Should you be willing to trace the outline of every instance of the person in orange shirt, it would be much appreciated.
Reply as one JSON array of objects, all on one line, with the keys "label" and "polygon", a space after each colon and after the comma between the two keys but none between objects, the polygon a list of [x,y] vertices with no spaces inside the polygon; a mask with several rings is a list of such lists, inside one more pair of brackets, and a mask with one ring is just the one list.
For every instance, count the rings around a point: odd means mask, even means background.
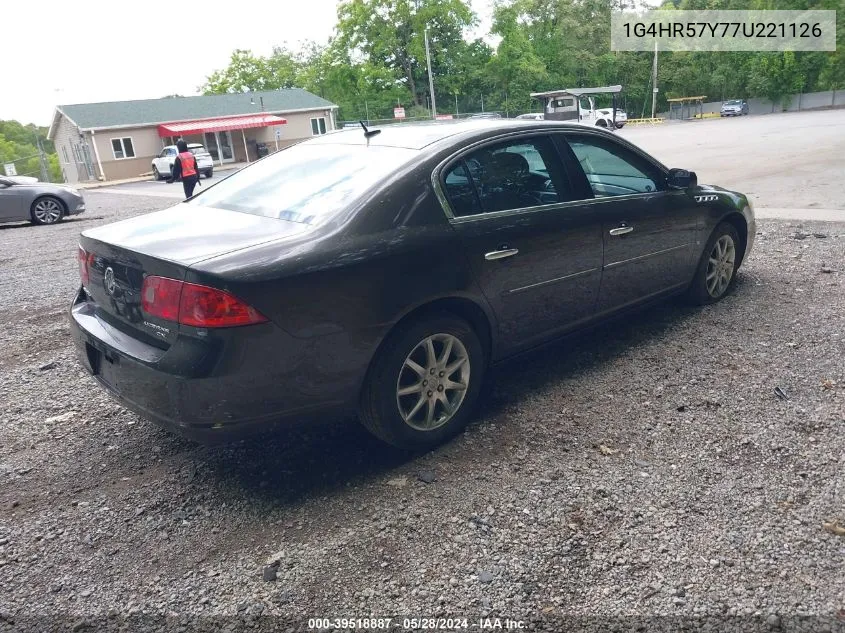
[{"label": "person in orange shirt", "polygon": [[187,144],[184,140],[180,139],[177,143],[178,154],[171,171],[171,178],[168,182],[181,180],[182,182],[186,200],[193,196],[194,189],[197,184],[201,184],[196,158],[188,149]]}]

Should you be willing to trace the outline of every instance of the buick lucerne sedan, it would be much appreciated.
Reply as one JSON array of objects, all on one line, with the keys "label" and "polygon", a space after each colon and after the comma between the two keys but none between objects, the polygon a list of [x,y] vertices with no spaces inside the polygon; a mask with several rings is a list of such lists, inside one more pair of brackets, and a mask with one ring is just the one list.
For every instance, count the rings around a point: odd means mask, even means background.
[{"label": "buick lucerne sedan", "polygon": [[738,269],[754,245],[755,221],[751,201],[740,193],[697,183],[694,172],[668,168],[632,144],[605,130],[575,123],[499,119],[395,125],[376,129],[345,129],[302,142],[264,158],[169,209],[84,231],[78,252],[81,285],[69,311],[80,360],[98,382],[130,410],[184,436],[203,442],[233,439],[276,422],[354,412],[371,432],[392,446],[426,450],[459,432],[472,416],[486,371],[495,363],[610,316],[671,295],[684,295],[697,305],[717,302],[731,292]]}]

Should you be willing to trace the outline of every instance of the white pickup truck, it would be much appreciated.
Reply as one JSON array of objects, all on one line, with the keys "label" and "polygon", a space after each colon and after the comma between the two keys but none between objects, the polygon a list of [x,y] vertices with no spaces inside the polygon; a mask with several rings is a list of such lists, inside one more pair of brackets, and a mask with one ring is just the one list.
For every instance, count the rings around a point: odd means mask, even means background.
[{"label": "white pickup truck", "polygon": [[[617,107],[614,118],[613,107],[606,107],[596,108],[593,94],[612,93],[617,93],[621,90],[621,86],[615,86],[606,88],[588,89],[574,89],[560,90],[541,93],[531,93],[532,97],[545,101],[544,106],[543,118],[549,120],[576,120],[583,124],[600,126],[610,130],[622,128],[627,123],[627,112]],[[534,118],[533,114],[520,116],[520,118]]]},{"label": "white pickup truck", "polygon": [[[582,123],[594,124],[601,127],[610,128],[612,127],[614,119],[612,108],[602,108],[596,109],[593,98],[585,98],[581,100],[580,117]],[[615,125],[617,129],[621,129],[627,121],[627,114],[624,110],[617,108],[615,118]]]}]

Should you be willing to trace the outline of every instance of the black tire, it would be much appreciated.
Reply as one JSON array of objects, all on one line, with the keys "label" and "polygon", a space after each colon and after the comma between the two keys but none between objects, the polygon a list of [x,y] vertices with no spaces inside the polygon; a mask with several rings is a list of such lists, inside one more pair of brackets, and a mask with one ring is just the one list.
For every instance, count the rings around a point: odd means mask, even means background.
[{"label": "black tire", "polygon": [[213,169],[210,169],[205,172],[205,175],[207,179],[213,178],[212,177],[213,173]]},{"label": "black tire", "polygon": [[[686,300],[695,305],[706,305],[718,302],[730,293],[735,285],[740,259],[742,255],[742,247],[737,230],[733,225],[727,222],[722,222],[714,230],[707,242],[702,254],[692,282],[686,294]],[[717,243],[723,238],[730,238],[733,245],[733,265],[730,271],[730,278],[726,286],[720,292],[712,293],[708,288],[707,278],[709,273],[713,271],[711,267],[711,258]],[[719,291],[719,286],[714,289]]]},{"label": "black tire", "polygon": [[161,175],[156,166],[153,166],[152,170],[153,174],[153,178],[155,181],[159,181],[162,179]]},{"label": "black tire", "polygon": [[[401,326],[388,336],[369,372],[363,389],[359,412],[362,423],[373,435],[388,444],[400,449],[415,451],[429,450],[452,438],[463,430],[475,411],[486,370],[486,362],[484,350],[475,331],[467,322],[448,313],[440,313],[421,318]],[[413,353],[422,353],[417,349],[429,336],[450,335],[462,343],[469,367],[469,373],[463,398],[450,418],[440,426],[431,430],[421,430],[406,422],[400,410],[399,384],[401,379],[408,376],[409,369],[405,368],[405,360]],[[443,413],[442,405],[434,404],[433,411]],[[442,356],[443,348],[435,349],[438,356]],[[427,401],[419,412],[428,411]],[[420,402],[426,394],[420,392]],[[413,401],[415,395],[405,396]],[[414,408],[410,403],[405,407]]]},{"label": "black tire", "polygon": [[[49,195],[39,197],[32,202],[30,209],[30,214],[32,223],[38,225],[58,224],[67,214],[67,208],[64,202],[60,199]],[[48,204],[50,208],[58,212],[57,217],[54,213],[49,214],[42,210]]]},{"label": "black tire", "polygon": [[598,120],[596,123],[596,125],[603,128],[607,128],[608,127],[607,123],[603,120]]}]

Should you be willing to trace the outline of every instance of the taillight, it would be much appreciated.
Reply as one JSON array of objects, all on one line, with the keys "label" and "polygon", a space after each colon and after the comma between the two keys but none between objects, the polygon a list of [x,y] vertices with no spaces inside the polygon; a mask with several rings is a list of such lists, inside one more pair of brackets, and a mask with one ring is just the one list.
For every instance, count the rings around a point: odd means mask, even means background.
[{"label": "taillight", "polygon": [[80,245],[78,248],[78,261],[80,278],[83,286],[88,286],[90,279],[90,266],[93,261],[94,255],[85,251]]},{"label": "taillight", "polygon": [[215,328],[241,326],[266,322],[267,318],[239,299],[223,291],[209,287],[156,276],[146,276],[142,288],[142,309],[152,316],[198,328]]},{"label": "taillight", "polygon": [[147,276],[142,284],[141,299],[142,309],[150,315],[166,320],[179,322],[179,305],[183,282],[166,278],[154,276]]},{"label": "taillight", "polygon": [[181,324],[202,328],[207,327],[225,327],[245,325],[265,322],[267,319],[253,308],[230,294],[219,290],[195,284],[185,283],[183,289],[180,303],[179,320]]}]

